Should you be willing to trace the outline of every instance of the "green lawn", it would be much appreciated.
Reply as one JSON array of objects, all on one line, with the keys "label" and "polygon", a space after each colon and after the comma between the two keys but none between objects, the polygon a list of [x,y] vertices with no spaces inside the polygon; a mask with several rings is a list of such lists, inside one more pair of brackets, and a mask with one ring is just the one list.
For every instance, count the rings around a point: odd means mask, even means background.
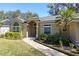
[{"label": "green lawn", "polygon": [[44,54],[43,54],[32,47],[27,44],[21,40],[10,40],[4,39],[0,39],[0,56],[44,56]]}]

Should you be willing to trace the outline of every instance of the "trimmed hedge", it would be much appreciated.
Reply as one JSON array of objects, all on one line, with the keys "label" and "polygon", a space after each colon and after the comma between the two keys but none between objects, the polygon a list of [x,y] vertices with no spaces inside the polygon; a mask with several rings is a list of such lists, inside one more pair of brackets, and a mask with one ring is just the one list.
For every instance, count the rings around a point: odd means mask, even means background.
[{"label": "trimmed hedge", "polygon": [[61,38],[60,34],[56,33],[57,34],[52,35],[40,34],[39,39],[41,41],[48,44],[52,44],[59,45],[60,43],[59,44],[60,40],[61,40],[63,44],[64,45],[69,46],[69,42],[70,43],[72,42],[67,38],[62,36]]},{"label": "trimmed hedge", "polygon": [[21,37],[21,33],[17,32],[7,32],[6,34],[5,32],[5,37],[6,39],[15,40],[19,40],[23,37]]}]

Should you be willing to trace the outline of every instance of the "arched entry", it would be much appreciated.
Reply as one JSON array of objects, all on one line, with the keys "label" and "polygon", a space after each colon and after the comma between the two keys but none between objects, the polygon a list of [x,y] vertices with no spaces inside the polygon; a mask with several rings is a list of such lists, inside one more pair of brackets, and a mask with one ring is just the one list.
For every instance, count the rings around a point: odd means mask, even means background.
[{"label": "arched entry", "polygon": [[35,21],[32,21],[28,23],[28,37],[36,37],[36,25]]}]

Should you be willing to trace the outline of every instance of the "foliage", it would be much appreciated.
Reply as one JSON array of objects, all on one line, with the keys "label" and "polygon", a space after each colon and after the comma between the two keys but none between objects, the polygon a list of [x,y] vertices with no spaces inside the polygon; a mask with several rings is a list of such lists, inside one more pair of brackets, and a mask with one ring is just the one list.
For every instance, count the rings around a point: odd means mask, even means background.
[{"label": "foliage", "polygon": [[[49,8],[49,11],[48,11],[50,15],[59,15],[59,11],[62,9],[65,10],[69,8],[73,8],[77,11],[75,12],[79,12],[78,8],[79,6],[79,4],[77,3],[75,3],[75,8],[73,3],[67,4],[69,3],[50,3],[46,6]],[[71,5],[72,5],[72,6],[71,7]]]},{"label": "foliage", "polygon": [[45,42],[47,38],[47,35],[45,34],[40,34],[39,36],[39,40],[43,40],[41,41]]},{"label": "foliage", "polygon": [[62,40],[59,40],[59,43],[62,49],[65,49],[63,48],[63,44]]},{"label": "foliage", "polygon": [[[60,10],[59,12],[61,16],[57,19],[59,20],[56,20],[57,25],[58,24],[60,32],[62,38],[62,42],[63,40],[64,44],[67,44],[67,41],[69,43],[69,39],[68,41],[69,37],[69,33],[68,35],[69,27],[69,26],[72,20],[74,20],[74,17],[73,17],[75,13],[75,9],[71,8],[66,9],[68,10]],[[63,36],[62,37],[62,35],[63,35]],[[69,45],[70,44],[68,44],[68,45]]]},{"label": "foliage", "polygon": [[59,42],[58,43],[59,38],[59,34],[55,34],[53,35],[49,35],[47,36],[47,40],[44,42],[51,44],[58,44]]},{"label": "foliage", "polygon": [[29,11],[29,12],[26,13],[26,17],[29,18],[38,18],[38,15],[35,13],[33,13]]},{"label": "foliage", "polygon": [[42,34],[39,36],[39,40],[41,40],[46,43],[48,44],[52,44],[59,45],[60,43],[60,39],[62,41],[63,45],[65,45],[69,46],[69,42],[70,44],[71,42],[69,39],[62,36],[62,38],[60,34],[56,33],[57,34],[51,35]]},{"label": "foliage", "polygon": [[52,35],[48,35],[46,41],[44,42],[52,44],[55,42],[54,38],[56,37]]},{"label": "foliage", "polygon": [[13,14],[12,17],[14,18],[20,16],[21,14],[20,10],[16,10]]},{"label": "foliage", "polygon": [[72,49],[74,48],[74,44],[70,43],[71,50]]},{"label": "foliage", "polygon": [[63,26],[63,30],[67,30],[68,25],[70,24],[73,19],[74,21],[74,17],[73,17],[75,13],[75,9],[71,8],[70,8],[66,10],[60,10],[59,13],[61,15],[58,19],[57,21],[56,19],[56,24],[57,22],[60,26],[61,25],[62,28]]},{"label": "foliage", "polygon": [[20,33],[18,32],[8,32],[6,33],[5,34],[5,38],[12,40],[22,39],[20,38],[22,38]]}]

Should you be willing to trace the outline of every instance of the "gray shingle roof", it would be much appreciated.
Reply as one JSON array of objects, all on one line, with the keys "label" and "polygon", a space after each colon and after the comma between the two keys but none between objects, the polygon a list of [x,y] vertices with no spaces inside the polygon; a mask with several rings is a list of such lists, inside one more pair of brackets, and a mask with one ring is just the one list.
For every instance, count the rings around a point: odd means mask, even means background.
[{"label": "gray shingle roof", "polygon": [[[58,19],[56,18],[61,16],[59,15],[55,15],[53,16],[41,17],[39,17],[39,20],[42,21],[47,21],[52,20],[50,21],[54,20],[53,21]],[[3,23],[5,25],[10,25],[12,22],[13,18],[9,18],[11,19],[6,19],[0,22]],[[28,21],[28,19],[21,17],[16,17],[16,19],[15,17],[16,21],[22,22],[23,23]],[[78,13],[74,15],[74,18],[79,18],[79,13]],[[77,21],[79,20],[74,20]]]},{"label": "gray shingle roof", "polygon": [[38,19],[41,21],[45,21],[52,20],[56,20],[56,17],[60,17],[60,15],[54,15],[56,16],[52,16],[42,17]]},{"label": "gray shingle roof", "polygon": [[7,19],[4,20],[0,22],[4,25],[2,26],[6,25],[9,26],[11,24],[11,20]]},{"label": "gray shingle roof", "polygon": [[[11,25],[13,18],[9,19],[5,19],[2,21],[0,22],[4,25]],[[21,23],[25,22],[25,20],[20,18],[21,17],[17,17],[15,18],[17,22],[23,22]]]}]

